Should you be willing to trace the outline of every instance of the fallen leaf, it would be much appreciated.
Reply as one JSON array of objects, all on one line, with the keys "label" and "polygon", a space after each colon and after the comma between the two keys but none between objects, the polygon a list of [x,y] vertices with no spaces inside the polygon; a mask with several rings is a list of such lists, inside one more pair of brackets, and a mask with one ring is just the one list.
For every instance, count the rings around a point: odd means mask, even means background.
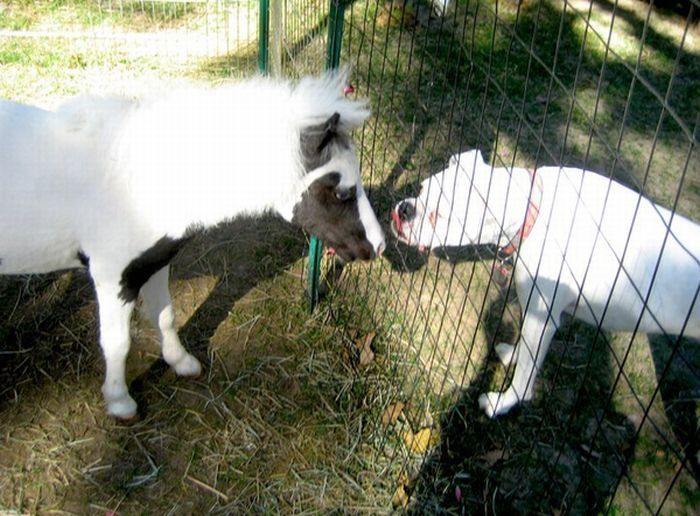
[{"label": "fallen leaf", "polygon": [[410,452],[414,454],[421,454],[426,452],[431,442],[433,436],[431,428],[423,428],[414,434],[411,430],[404,432],[404,441]]},{"label": "fallen leaf", "polygon": [[395,491],[392,497],[391,501],[394,508],[406,508],[409,502],[409,498],[403,485],[399,485]]},{"label": "fallen leaf", "polygon": [[409,483],[409,479],[408,475],[404,472],[402,472],[399,477],[398,482],[398,486],[394,493],[392,497],[392,504],[394,508],[403,508],[407,507],[409,499],[407,488]]},{"label": "fallen leaf", "polygon": [[358,334],[355,343],[359,350],[371,346],[376,336],[376,332],[373,331],[365,335],[362,339]]},{"label": "fallen leaf", "polygon": [[384,426],[388,426],[393,424],[397,421],[403,410],[405,406],[403,402],[399,401],[389,405],[385,410],[381,418],[381,421]]},{"label": "fallen leaf", "polygon": [[359,366],[366,366],[370,364],[374,359],[374,352],[368,347],[363,349],[360,353],[359,360]]},{"label": "fallen leaf", "polygon": [[495,449],[486,453],[479,457],[479,459],[484,461],[490,466],[492,466],[498,462],[498,461],[507,459],[509,456],[505,450],[501,449]]},{"label": "fallen leaf", "polygon": [[371,348],[371,346],[376,336],[376,332],[371,332],[361,338],[357,338],[354,343],[359,352],[359,366],[366,366],[371,363],[374,359],[375,354]]}]

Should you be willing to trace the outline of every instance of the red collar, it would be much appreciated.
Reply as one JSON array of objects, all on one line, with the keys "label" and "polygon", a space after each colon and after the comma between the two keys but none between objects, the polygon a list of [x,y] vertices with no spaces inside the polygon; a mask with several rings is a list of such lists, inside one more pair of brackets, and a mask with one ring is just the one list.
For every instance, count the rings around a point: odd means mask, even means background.
[{"label": "red collar", "polygon": [[540,205],[542,197],[542,182],[540,176],[536,174],[536,169],[529,169],[528,172],[530,176],[530,184],[531,188],[528,200],[528,208],[524,222],[520,229],[505,247],[500,248],[500,253],[506,257],[511,255],[516,252],[521,243],[529,236],[536,222],[539,212]]}]

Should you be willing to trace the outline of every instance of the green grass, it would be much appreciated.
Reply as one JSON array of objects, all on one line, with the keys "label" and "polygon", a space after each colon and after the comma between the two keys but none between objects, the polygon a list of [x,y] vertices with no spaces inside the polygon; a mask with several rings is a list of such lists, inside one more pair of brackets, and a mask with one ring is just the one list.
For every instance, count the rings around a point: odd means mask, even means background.
[{"label": "green grass", "polygon": [[154,2],[132,1],[98,2],[90,0],[43,0],[38,2],[25,0],[10,0],[5,2],[0,13],[0,28],[12,30],[31,30],[62,29],[80,30],[101,27],[116,27],[133,31],[144,31],[178,27],[190,23],[203,14],[204,4],[179,2]]}]

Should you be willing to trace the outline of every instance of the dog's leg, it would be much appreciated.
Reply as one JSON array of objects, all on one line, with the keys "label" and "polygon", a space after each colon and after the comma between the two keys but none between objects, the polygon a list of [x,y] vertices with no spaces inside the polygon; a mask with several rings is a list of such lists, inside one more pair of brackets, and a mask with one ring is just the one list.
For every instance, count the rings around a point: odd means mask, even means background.
[{"label": "dog's leg", "polygon": [[201,372],[201,366],[198,360],[186,351],[179,339],[175,326],[175,318],[168,287],[169,267],[166,266],[153,275],[141,288],[141,293],[143,301],[143,311],[148,318],[159,331],[161,336],[163,358],[175,371],[179,376],[198,376]]},{"label": "dog's leg", "polygon": [[498,357],[500,362],[506,367],[510,365],[515,363],[517,359],[515,352],[515,346],[505,343],[498,343],[494,349]]},{"label": "dog's leg", "polygon": [[137,403],[130,397],[125,380],[125,364],[129,349],[130,343],[129,327],[131,314],[134,307],[134,302],[125,302],[117,296],[120,290],[118,284],[104,283],[96,280],[95,285],[99,309],[100,343],[105,358],[106,368],[105,380],[102,389],[107,408],[108,414],[123,419],[130,419],[136,415]]},{"label": "dog's leg", "polygon": [[[514,354],[516,366],[511,385],[505,392],[491,392],[483,394],[479,397],[479,404],[489,417],[494,417],[506,413],[513,407],[521,402],[530,400],[534,392],[534,382],[543,362],[557,327],[555,320],[558,321],[561,310],[553,311],[550,317],[545,306],[539,306],[535,307],[531,306],[525,316],[521,331],[521,336],[515,349]],[[541,305],[545,303],[536,303]]]}]

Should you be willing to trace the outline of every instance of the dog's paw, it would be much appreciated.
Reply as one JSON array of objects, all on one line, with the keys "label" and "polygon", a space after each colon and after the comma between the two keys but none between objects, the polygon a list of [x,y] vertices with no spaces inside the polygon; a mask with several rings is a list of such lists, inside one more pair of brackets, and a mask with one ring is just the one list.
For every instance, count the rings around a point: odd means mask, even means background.
[{"label": "dog's paw", "polygon": [[489,418],[494,418],[508,412],[512,407],[518,403],[517,398],[513,400],[512,395],[508,390],[504,392],[490,392],[482,394],[479,398],[478,401],[480,407]]},{"label": "dog's paw", "polygon": [[[497,396],[501,393],[495,393],[485,393],[479,396],[478,401],[480,409],[486,413],[487,417],[492,418],[495,416],[495,412],[497,400]],[[497,395],[495,399],[493,399],[493,394]]]},{"label": "dog's paw", "polygon": [[171,365],[175,371],[178,376],[192,377],[196,377],[200,375],[202,371],[202,367],[199,361],[193,356],[189,354],[185,354],[177,363]]},{"label": "dog's paw", "polygon": [[515,346],[505,343],[500,343],[495,346],[494,350],[500,361],[503,365],[507,367],[515,362]]}]

